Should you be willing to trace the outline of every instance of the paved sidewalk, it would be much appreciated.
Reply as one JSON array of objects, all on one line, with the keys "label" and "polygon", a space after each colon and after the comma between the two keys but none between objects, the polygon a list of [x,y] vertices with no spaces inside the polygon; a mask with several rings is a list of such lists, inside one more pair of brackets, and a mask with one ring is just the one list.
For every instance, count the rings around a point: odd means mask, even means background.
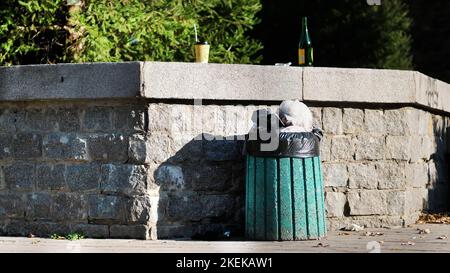
[{"label": "paved sidewalk", "polygon": [[[203,241],[181,240],[162,240],[154,241],[111,239],[86,239],[75,241],[59,240],[39,238],[13,237],[0,237],[0,252],[220,252],[224,253],[229,252],[345,252],[367,252],[371,251],[390,252],[450,252],[450,225],[440,224],[421,224],[406,228],[390,229],[365,229],[361,231],[331,231],[326,239],[309,241],[293,242],[266,242],[242,241]],[[424,230],[429,229],[430,233],[422,232],[418,229]]]}]

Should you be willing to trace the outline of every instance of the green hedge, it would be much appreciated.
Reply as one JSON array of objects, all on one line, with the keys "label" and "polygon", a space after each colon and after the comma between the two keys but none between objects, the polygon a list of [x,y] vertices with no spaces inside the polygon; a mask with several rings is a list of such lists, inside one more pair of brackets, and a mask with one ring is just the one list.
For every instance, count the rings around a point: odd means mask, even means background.
[{"label": "green hedge", "polygon": [[159,61],[193,61],[194,24],[199,25],[199,32],[211,45],[210,62],[231,63],[258,63],[261,58],[258,54],[262,48],[261,42],[250,38],[247,34],[258,21],[256,14],[261,8],[260,0],[145,0],[96,0],[84,1],[81,11],[69,13],[64,0],[37,0],[23,1],[3,0],[0,6],[0,64],[50,63],[63,62],[124,61],[140,60]]}]

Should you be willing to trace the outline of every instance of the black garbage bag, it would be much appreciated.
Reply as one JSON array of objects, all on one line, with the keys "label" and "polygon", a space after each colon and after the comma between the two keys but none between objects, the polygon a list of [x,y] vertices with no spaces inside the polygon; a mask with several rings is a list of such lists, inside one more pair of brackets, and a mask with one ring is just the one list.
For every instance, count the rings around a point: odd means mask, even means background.
[{"label": "black garbage bag", "polygon": [[279,143],[278,148],[272,151],[263,151],[261,144],[268,143],[271,141],[267,140],[261,140],[259,137],[253,141],[247,134],[246,145],[246,153],[254,156],[269,157],[287,157],[306,158],[315,157],[320,155],[320,142],[323,136],[322,131],[318,128],[314,128],[312,132],[282,132],[278,133]]}]

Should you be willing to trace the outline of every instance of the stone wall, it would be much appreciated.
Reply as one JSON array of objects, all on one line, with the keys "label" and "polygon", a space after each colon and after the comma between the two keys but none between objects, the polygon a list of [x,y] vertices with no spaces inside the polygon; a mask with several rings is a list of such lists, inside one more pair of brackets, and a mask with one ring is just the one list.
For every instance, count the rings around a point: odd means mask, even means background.
[{"label": "stone wall", "polygon": [[[321,148],[321,157],[323,164],[329,229],[341,228],[352,223],[370,227],[404,226],[414,223],[423,210],[446,211],[448,204],[448,178],[446,160],[446,141],[445,128],[450,126],[450,117],[433,114],[426,111],[409,107],[383,109],[359,108],[316,107],[311,103],[316,125],[324,129],[325,135]],[[158,149],[158,153],[149,155],[150,169],[160,197],[159,207],[158,234],[159,238],[172,237],[189,237],[194,234],[203,234],[208,230],[220,232],[230,230],[240,235],[243,228],[244,210],[243,206],[245,170],[240,137],[247,132],[251,124],[240,121],[249,120],[254,110],[261,108],[277,109],[275,105],[241,106],[205,105],[195,110],[192,105],[158,103],[149,105],[150,124],[148,144],[151,151]],[[202,124],[194,122],[194,116],[201,117]],[[202,140],[195,140],[203,133],[208,135]]]},{"label": "stone wall", "polygon": [[[161,63],[137,63],[24,66],[0,68],[0,234],[49,236],[54,233],[61,234],[80,232],[90,237],[137,238],[147,239],[212,236],[228,231],[234,236],[243,235],[245,168],[242,137],[251,128],[250,118],[255,109],[266,108],[275,109],[282,99],[303,99],[313,112],[316,124],[326,132],[321,147],[329,229],[336,229],[352,223],[368,226],[403,226],[413,223],[424,210],[443,211],[448,209],[449,186],[448,165],[448,138],[450,123],[450,86],[413,71],[313,68],[236,65]],[[202,105],[195,99],[203,99]]]},{"label": "stone wall", "polygon": [[149,224],[152,220],[152,208],[157,208],[157,198],[148,195],[148,172],[141,152],[138,148],[146,134],[146,106],[135,102],[129,104],[125,101],[118,103],[99,102],[57,103],[4,103],[0,105],[0,233],[4,234],[25,236],[32,234],[43,236],[80,232],[90,237],[151,238],[154,231]]}]

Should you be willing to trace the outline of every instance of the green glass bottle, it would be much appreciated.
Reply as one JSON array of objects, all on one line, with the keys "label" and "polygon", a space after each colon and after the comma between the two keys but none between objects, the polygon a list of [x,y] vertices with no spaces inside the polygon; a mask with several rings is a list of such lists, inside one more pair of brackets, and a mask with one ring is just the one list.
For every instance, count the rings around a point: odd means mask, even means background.
[{"label": "green glass bottle", "polygon": [[313,64],[313,48],[310,37],[308,32],[307,21],[307,17],[303,17],[302,20],[302,30],[299,43],[298,52],[298,64],[301,66],[312,66]]}]

